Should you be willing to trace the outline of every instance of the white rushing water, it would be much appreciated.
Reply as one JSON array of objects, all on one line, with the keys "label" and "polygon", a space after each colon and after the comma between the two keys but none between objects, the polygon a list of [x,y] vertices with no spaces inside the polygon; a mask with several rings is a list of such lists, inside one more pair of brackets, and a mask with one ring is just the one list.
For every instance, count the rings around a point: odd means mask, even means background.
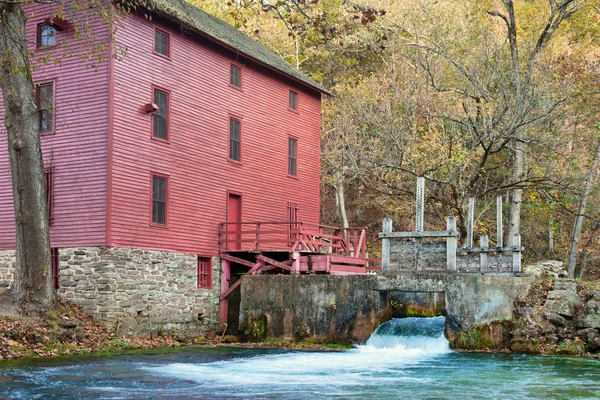
[{"label": "white rushing water", "polygon": [[368,384],[372,381],[381,381],[383,373],[395,372],[384,379],[392,381],[423,381],[427,378],[407,377],[397,371],[430,358],[450,352],[448,343],[443,334],[444,317],[435,318],[417,318],[395,319],[381,325],[366,343],[348,351],[332,352],[301,352],[281,354],[267,354],[254,357],[200,364],[176,363],[147,368],[150,372],[163,376],[168,376],[216,385],[223,384],[244,386],[249,385],[281,385],[286,386],[327,385],[334,381],[338,385]]}]

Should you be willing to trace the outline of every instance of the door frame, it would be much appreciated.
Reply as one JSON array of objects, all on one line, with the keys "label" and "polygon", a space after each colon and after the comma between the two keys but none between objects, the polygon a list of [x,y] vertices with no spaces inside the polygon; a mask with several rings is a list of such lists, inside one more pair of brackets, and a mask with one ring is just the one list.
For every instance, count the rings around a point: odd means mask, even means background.
[{"label": "door frame", "polygon": [[[230,208],[229,210],[230,202],[230,197],[234,196],[239,198],[239,222],[243,222],[243,193],[230,190],[227,190],[226,195],[226,222],[229,222],[229,216]],[[236,243],[233,249],[227,246],[227,250],[240,250],[242,246],[242,243]],[[237,234],[236,240],[241,238],[241,234]],[[229,230],[229,224],[227,224],[227,230]],[[241,231],[241,225],[240,228]]]}]

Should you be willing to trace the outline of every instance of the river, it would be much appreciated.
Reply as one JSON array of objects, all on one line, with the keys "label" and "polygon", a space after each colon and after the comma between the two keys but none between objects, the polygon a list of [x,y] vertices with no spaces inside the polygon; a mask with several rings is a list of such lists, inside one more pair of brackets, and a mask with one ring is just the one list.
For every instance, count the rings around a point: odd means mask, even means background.
[{"label": "river", "polygon": [[380,326],[366,344],[348,351],[330,352],[222,348],[218,349],[193,348],[89,357],[82,356],[39,360],[0,361],[0,398],[41,399],[75,398],[80,399],[193,399],[419,399],[600,399],[600,360],[580,358],[531,356],[519,354],[483,354],[451,352],[443,335],[443,317],[422,319],[395,319]]}]

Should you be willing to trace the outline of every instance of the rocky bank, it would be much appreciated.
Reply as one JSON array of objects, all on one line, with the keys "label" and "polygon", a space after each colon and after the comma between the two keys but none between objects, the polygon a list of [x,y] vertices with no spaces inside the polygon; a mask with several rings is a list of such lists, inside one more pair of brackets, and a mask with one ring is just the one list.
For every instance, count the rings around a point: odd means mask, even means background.
[{"label": "rocky bank", "polygon": [[467,350],[502,350],[527,353],[577,355],[600,353],[600,288],[591,284],[587,285],[568,279],[561,263],[556,261],[548,261],[525,267],[524,274],[536,277],[536,281],[523,299],[515,301],[513,321],[499,321],[483,326],[474,327],[471,331],[462,333],[452,341],[453,348]]}]

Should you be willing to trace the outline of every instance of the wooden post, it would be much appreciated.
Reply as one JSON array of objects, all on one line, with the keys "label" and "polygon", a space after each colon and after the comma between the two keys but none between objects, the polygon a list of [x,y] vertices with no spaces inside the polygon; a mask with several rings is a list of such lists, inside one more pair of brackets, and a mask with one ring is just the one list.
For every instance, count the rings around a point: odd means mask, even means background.
[{"label": "wooden post", "polygon": [[[457,267],[456,253],[457,249],[457,236],[449,236],[446,238],[447,256],[447,269],[452,271],[456,271]],[[449,216],[447,220],[447,230],[449,235],[454,235],[457,233],[456,228],[456,218],[453,216]]]},{"label": "wooden post", "polygon": [[519,274],[521,271],[521,252],[520,248],[521,246],[521,238],[520,234],[514,234],[512,240],[512,246],[518,248],[518,250],[514,250],[512,254],[512,269],[514,274]]},{"label": "wooden post", "polygon": [[[389,269],[390,256],[391,238],[382,238],[382,263],[381,265],[382,269],[382,273]],[[389,218],[383,218],[383,233],[391,233],[393,228],[392,220]]]},{"label": "wooden post", "polygon": [[[221,283],[220,294],[226,293],[229,288],[230,276],[230,262],[222,259],[221,262]],[[227,323],[228,311],[228,299],[227,298],[220,300],[219,306],[220,308],[220,315],[219,322],[223,323]]]},{"label": "wooden post", "polygon": [[497,231],[497,247],[503,247],[503,211],[502,209],[503,205],[503,201],[502,196],[497,196]]},{"label": "wooden post", "polygon": [[469,199],[468,211],[467,224],[467,248],[473,248],[473,241],[474,221],[474,217],[475,199],[476,198],[472,197],[470,198]]},{"label": "wooden post", "polygon": [[[483,250],[480,254],[480,268],[481,274],[485,274],[487,272],[488,266],[488,253],[484,251]],[[488,248],[489,247],[489,243],[488,236],[486,235],[481,235],[480,238],[480,248],[484,250]]]},{"label": "wooden post", "polygon": [[424,201],[425,181],[425,177],[417,177],[416,201],[416,215],[415,232],[422,232],[424,228]]}]

